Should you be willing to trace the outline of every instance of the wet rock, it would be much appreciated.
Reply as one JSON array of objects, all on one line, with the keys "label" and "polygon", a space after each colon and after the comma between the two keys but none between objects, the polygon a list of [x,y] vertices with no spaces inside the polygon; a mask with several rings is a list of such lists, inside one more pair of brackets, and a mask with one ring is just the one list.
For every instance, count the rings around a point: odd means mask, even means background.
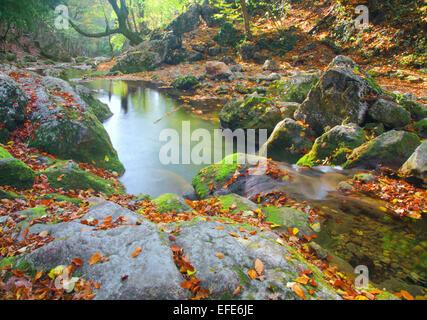
[{"label": "wet rock", "polygon": [[19,160],[12,157],[10,153],[6,150],[0,146],[0,185],[5,186],[11,186],[18,189],[23,189],[30,188],[33,184],[34,180],[37,174],[23,162]]},{"label": "wet rock", "polygon": [[[75,221],[53,225],[42,225],[38,224],[30,228],[29,233],[38,233],[42,231],[48,231],[56,240],[32,252],[23,258],[36,270],[49,270],[60,265],[70,265],[72,259],[78,257],[84,261],[83,265],[77,268],[76,273],[85,279],[100,284],[100,289],[95,291],[97,295],[95,299],[106,300],[139,299],[186,299],[189,295],[179,286],[184,280],[173,261],[170,245],[161,236],[156,225],[130,211],[110,202],[105,202],[91,208],[81,220],[92,218],[102,221],[110,215],[114,221],[123,216],[128,219],[127,223],[132,224],[139,220],[141,224],[122,226],[112,229],[95,231],[93,227],[81,224],[79,221]],[[101,256],[108,257],[108,261],[89,265],[90,257],[99,251]],[[136,257],[132,259],[132,253],[138,245],[142,247],[141,253]],[[123,275],[128,275],[126,280],[120,280]]]},{"label": "wet rock", "polygon": [[309,137],[313,137],[313,132],[309,129],[298,123],[295,120],[287,118],[278,123],[265,145],[260,150],[260,154],[267,158],[271,158],[274,160],[286,162],[292,164],[297,162],[302,156],[305,153],[311,148],[313,144]]},{"label": "wet rock", "polygon": [[366,136],[364,130],[355,124],[344,125],[336,126],[318,138],[316,140],[310,152],[300,159],[297,164],[301,166],[308,166],[310,167],[318,165],[325,161],[330,164],[335,165],[341,165],[347,161],[347,155],[351,153],[356,148],[366,142]]},{"label": "wet rock", "polygon": [[401,171],[406,175],[415,177],[427,183],[427,141],[424,141],[414,152],[406,162],[402,165]]},{"label": "wet rock", "polygon": [[277,225],[280,225],[279,230],[286,231],[290,228],[296,228],[300,231],[296,234],[299,237],[308,236],[313,234],[313,230],[309,227],[309,215],[304,212],[303,211],[287,207],[265,207],[261,209],[266,215],[266,221],[271,222]]},{"label": "wet rock", "polygon": [[78,85],[73,88],[78,95],[78,96],[82,98],[86,104],[92,111],[95,114],[99,121],[103,122],[108,119],[113,115],[107,104],[105,104],[100,101],[94,97],[94,93],[89,89],[87,87],[80,85]]},{"label": "wet rock", "polygon": [[374,120],[382,123],[386,126],[392,128],[399,128],[403,127],[407,125],[411,122],[411,118],[410,113],[400,106],[390,101],[382,99],[379,99],[369,108],[368,113],[369,117]]},{"label": "wet rock", "polygon": [[319,135],[324,133],[325,127],[339,125],[344,121],[352,123],[360,124],[364,121],[366,112],[368,108],[367,102],[363,101],[363,97],[377,92],[366,79],[360,72],[354,72],[359,69],[351,59],[341,56],[337,56],[331,63],[326,71],[321,77],[318,83],[310,91],[307,98],[295,113],[295,119],[305,122]]},{"label": "wet rock", "polygon": [[376,181],[377,179],[375,175],[366,173],[361,173],[363,174],[356,174],[353,178],[354,180],[358,180],[363,182],[366,183],[370,183]]},{"label": "wet rock", "polygon": [[214,80],[228,80],[232,75],[232,73],[229,68],[225,63],[217,61],[208,61],[205,66],[206,70],[206,76],[211,79]]},{"label": "wet rock", "polygon": [[420,144],[420,139],[414,134],[408,132],[402,131],[391,130],[353,150],[343,168],[360,168],[373,169],[382,165],[394,169],[399,169],[402,164],[408,159],[408,155],[412,154]]}]

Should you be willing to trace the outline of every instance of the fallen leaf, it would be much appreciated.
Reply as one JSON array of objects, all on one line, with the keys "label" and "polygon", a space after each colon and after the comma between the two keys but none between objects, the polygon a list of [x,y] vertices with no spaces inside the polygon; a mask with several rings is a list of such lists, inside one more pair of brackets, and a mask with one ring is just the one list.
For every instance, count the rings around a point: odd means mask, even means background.
[{"label": "fallen leaf", "polygon": [[221,253],[217,253],[216,256],[220,259],[224,258],[223,257],[223,255]]},{"label": "fallen leaf", "polygon": [[251,269],[248,271],[249,278],[250,277],[252,279],[256,279],[258,276],[257,272],[255,270]]},{"label": "fallen leaf", "polygon": [[292,286],[293,290],[300,298],[304,300],[306,299],[303,289],[296,283]]},{"label": "fallen leaf", "polygon": [[235,296],[240,293],[240,292],[242,288],[242,287],[240,284],[235,290],[233,293],[233,296]]},{"label": "fallen leaf", "polygon": [[136,247],[136,248],[132,254],[132,258],[134,258],[138,256],[141,252],[142,248],[143,247],[140,246]]},{"label": "fallen leaf", "polygon": [[256,271],[259,276],[262,276],[264,273],[264,266],[261,260],[260,259],[256,259],[255,262],[254,266]]},{"label": "fallen leaf", "polygon": [[70,262],[77,266],[79,266],[83,265],[83,261],[79,258],[76,258],[74,259]]},{"label": "fallen leaf", "polygon": [[97,252],[97,253],[93,255],[90,259],[89,264],[91,265],[95,264],[100,260],[101,256],[100,252]]}]

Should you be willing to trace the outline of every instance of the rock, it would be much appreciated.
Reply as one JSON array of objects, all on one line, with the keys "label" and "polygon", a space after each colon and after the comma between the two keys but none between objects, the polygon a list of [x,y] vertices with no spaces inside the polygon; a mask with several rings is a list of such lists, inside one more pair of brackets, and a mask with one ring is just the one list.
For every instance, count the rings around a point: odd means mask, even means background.
[{"label": "rock", "polygon": [[101,123],[102,122],[103,122],[111,117],[113,114],[109,108],[108,105],[103,103],[99,100],[95,98],[93,92],[89,89],[86,87],[81,85],[77,85],[74,89],[77,94],[82,98],[87,105],[92,111]]},{"label": "rock", "polygon": [[353,185],[346,181],[342,181],[338,184],[337,189],[340,192],[349,192],[353,190]]},{"label": "rock", "polygon": [[263,70],[267,71],[271,71],[276,72],[280,70],[281,69],[280,62],[276,60],[266,60],[263,66]]},{"label": "rock", "polygon": [[234,59],[230,56],[225,56],[221,58],[220,61],[223,62],[228,65],[235,65],[236,63]]},{"label": "rock", "polygon": [[384,124],[386,127],[393,128],[399,128],[403,127],[407,125],[411,122],[411,117],[410,112],[407,111],[402,107],[390,101],[382,99],[379,99],[369,108],[368,113],[369,117],[374,120]]},{"label": "rock", "polygon": [[362,174],[357,174],[352,178],[355,180],[361,181],[365,183],[370,183],[376,181],[377,179],[375,175],[367,173],[360,173]]},{"label": "rock", "polygon": [[283,119],[279,109],[273,105],[272,101],[266,98],[261,97],[257,95],[255,95],[243,100],[232,100],[224,106],[219,115],[222,127],[233,130],[241,128],[244,129],[267,129],[268,134],[272,133],[277,123]]},{"label": "rock", "polygon": [[408,132],[402,131],[391,130],[353,150],[343,168],[360,168],[373,169],[382,165],[396,170],[400,168],[404,162],[408,159],[408,155],[412,154],[420,144],[420,139],[414,134]]},{"label": "rock", "polygon": [[363,101],[363,97],[378,92],[371,85],[372,81],[368,82],[368,80],[362,76],[357,67],[349,58],[338,56],[331,63],[326,71],[320,78],[319,82],[310,91],[307,98],[295,113],[295,119],[305,122],[319,135],[323,134],[325,127],[339,125],[345,121],[351,123],[361,124],[365,118],[365,114],[368,108],[367,102]]},{"label": "rock", "polygon": [[401,169],[400,169],[405,175],[417,178],[427,183],[427,141],[424,141],[414,152],[410,157],[403,165]]},{"label": "rock", "polygon": [[232,73],[229,68],[225,63],[217,61],[208,61],[205,66],[206,70],[206,76],[211,79],[214,80],[228,80],[232,74]]},{"label": "rock", "polygon": [[49,26],[47,24],[41,23],[38,28],[37,37],[35,40],[36,45],[40,48],[40,53],[46,57],[55,61],[71,62],[71,57],[69,53],[65,49],[62,45],[60,41],[55,34],[54,30]]},{"label": "rock", "polygon": [[120,57],[117,63],[112,68],[109,72],[115,72],[119,71],[125,74],[141,72],[146,71],[150,71],[154,70],[164,63],[169,52],[169,49],[166,41],[158,40],[151,40],[143,42],[136,47],[132,50]]},{"label": "rock", "polygon": [[[0,121],[3,125],[5,130],[10,131],[15,130],[17,126],[23,124],[25,116],[25,109],[27,105],[27,100],[25,95],[23,91],[19,85],[12,79],[4,73],[0,72]],[[8,137],[8,132],[6,133]]]},{"label": "rock", "polygon": [[255,54],[258,50],[258,48],[256,44],[248,42],[242,44],[239,49],[239,52],[243,61],[248,62],[249,62],[254,59],[255,55]]},{"label": "rock", "polygon": [[186,211],[191,211],[192,209],[186,202],[183,198],[175,194],[169,193],[168,194],[164,194],[153,200],[153,203],[157,205],[160,213],[172,212],[175,211],[179,213]]},{"label": "rock", "polygon": [[417,132],[419,136],[423,138],[427,138],[427,118],[425,118],[419,121],[415,124],[414,128]]},{"label": "rock", "polygon": [[204,0],[204,1],[201,8],[201,15],[203,19],[206,23],[208,27],[212,28],[213,27],[217,27],[221,24],[222,20],[215,17],[216,14],[220,13],[220,9],[215,6],[211,5],[209,0]]},{"label": "rock", "polygon": [[[104,300],[150,299],[154,300],[169,299],[188,299],[188,294],[180,285],[184,280],[174,262],[169,243],[161,237],[156,225],[145,219],[141,219],[139,215],[111,202],[105,202],[91,208],[81,220],[91,218],[102,221],[110,215],[114,221],[121,217],[127,218],[129,224],[135,224],[136,221],[140,221],[140,225],[126,225],[111,229],[94,231],[94,227],[81,224],[79,220],[53,225],[43,225],[37,224],[30,228],[29,233],[38,233],[42,231],[48,231],[50,235],[56,239],[22,258],[36,270],[50,270],[60,265],[70,265],[72,259],[78,257],[85,263],[76,269],[75,275],[77,274],[83,278],[100,284],[100,288],[96,292],[95,299]],[[102,262],[90,265],[89,260],[96,252],[100,252],[101,256],[108,257],[108,261]],[[137,246],[142,246],[141,253],[133,259],[132,254]],[[126,280],[120,280],[123,275],[128,275]]]},{"label": "rock", "polygon": [[293,118],[293,116],[296,110],[299,108],[300,104],[301,103],[291,102],[280,102],[280,101],[276,104],[279,106],[282,116],[286,118]]},{"label": "rock", "polygon": [[[32,124],[39,124],[35,130],[34,135],[29,137],[29,146],[37,148],[63,159],[71,159],[79,162],[92,163],[96,166],[101,166],[105,169],[120,173],[124,172],[124,168],[120,161],[107,133],[93,111],[99,114],[108,111],[100,105],[90,108],[86,103],[73,89],[68,83],[60,79],[49,77],[38,78],[30,77],[22,79],[22,85],[33,90],[36,97],[34,112],[28,117]],[[73,98],[68,100],[63,98],[68,96]],[[61,94],[53,94],[53,90]]]},{"label": "rock", "polygon": [[189,90],[193,89],[199,85],[199,80],[194,76],[181,76],[176,78],[175,79],[170,86],[172,86],[178,89],[183,90]]},{"label": "rock", "polygon": [[200,18],[202,11],[202,6],[196,3],[190,6],[188,10],[180,15],[176,18],[167,26],[166,30],[172,30],[174,34],[179,35],[196,30],[199,26],[201,22]]},{"label": "rock", "polygon": [[188,51],[186,55],[186,61],[191,62],[195,62],[204,60],[204,55],[202,53],[194,51]]},{"label": "rock", "polygon": [[235,73],[238,72],[244,72],[244,67],[240,64],[234,64],[236,65],[232,65],[229,67],[231,71]]},{"label": "rock", "polygon": [[254,211],[253,210],[258,210],[258,206],[253,202],[248,199],[236,194],[232,193],[230,194],[218,197],[219,203],[221,203],[224,209],[227,209],[234,208],[230,210],[234,213]]},{"label": "rock", "polygon": [[280,94],[280,100],[287,102],[295,102],[302,103],[306,98],[312,87],[313,87],[318,83],[319,79],[318,74],[299,74],[287,79],[284,83],[284,90]]},{"label": "rock", "polygon": [[366,142],[366,136],[364,130],[355,124],[350,124],[346,125],[342,125],[336,126],[316,139],[311,151],[298,161],[297,164],[301,166],[308,166],[310,167],[322,164],[341,165],[347,161],[347,154],[350,154],[353,150]]},{"label": "rock", "polygon": [[85,190],[92,189],[96,192],[101,192],[107,195],[111,195],[115,193],[124,192],[124,188],[119,186],[113,186],[112,182],[99,177],[89,172],[80,169],[76,163],[72,161],[61,161],[43,171],[43,172],[48,178],[50,186],[56,188],[62,188],[67,191],[70,190]]},{"label": "rock", "polygon": [[278,207],[271,206],[262,208],[262,211],[267,215],[266,221],[271,222],[281,227],[277,230],[285,231],[289,228],[298,228],[299,232],[297,234],[298,237],[308,236],[313,233],[309,225],[309,215],[306,213],[299,210],[288,207]]},{"label": "rock", "polygon": [[30,188],[33,184],[34,180],[37,174],[23,162],[19,160],[12,157],[10,153],[6,150],[0,146],[0,185],[5,186],[10,186],[19,189],[26,189]]},{"label": "rock", "polygon": [[313,132],[309,129],[296,122],[295,120],[287,118],[278,123],[268,140],[260,150],[260,155],[274,160],[286,162],[292,164],[297,162],[311,147],[313,143],[309,138],[313,136]]},{"label": "rock", "polygon": [[[189,222],[184,222],[171,226],[170,229],[179,226],[180,231],[175,240],[177,246],[184,249],[185,253],[189,256],[191,263],[197,270],[197,277],[201,280],[200,285],[210,290],[212,299],[241,299],[245,300],[252,299],[259,300],[268,299],[268,295],[272,293],[267,287],[271,287],[280,298],[285,300],[300,299],[287,284],[294,281],[300,272],[300,267],[306,270],[314,268],[314,275],[319,274],[316,267],[307,265],[296,251],[284,243],[276,242],[278,236],[271,232],[264,231],[248,226],[223,224],[216,221],[203,221],[196,219]],[[333,292],[320,277],[315,276],[315,280],[319,285],[313,297],[306,292],[306,298],[331,299],[341,299],[338,295]],[[264,275],[261,280],[249,278],[248,271],[254,268],[255,259],[260,259],[264,267]],[[242,238],[251,230],[258,231],[256,235],[250,236],[248,240]],[[238,286],[242,286],[240,293],[233,298],[232,294]],[[236,233],[239,237],[232,237],[228,233]],[[222,253],[222,260],[217,257],[218,253]],[[246,232],[239,231],[243,226]],[[221,230],[215,228],[220,226],[224,228]],[[296,255],[290,255],[291,251]]]},{"label": "rock", "polygon": [[405,109],[411,113],[411,117],[416,121],[418,121],[424,118],[427,118],[427,106],[424,104],[419,103],[415,101],[407,100],[403,100],[399,102]]},{"label": "rock", "polygon": [[223,48],[219,46],[214,46],[209,48],[208,47],[207,53],[209,56],[214,57],[219,55],[224,52]]},{"label": "rock", "polygon": [[229,22],[226,22],[222,23],[221,27],[217,34],[212,39],[222,46],[227,47],[227,46],[235,48],[244,38],[244,34],[239,30],[235,28],[233,23]]}]

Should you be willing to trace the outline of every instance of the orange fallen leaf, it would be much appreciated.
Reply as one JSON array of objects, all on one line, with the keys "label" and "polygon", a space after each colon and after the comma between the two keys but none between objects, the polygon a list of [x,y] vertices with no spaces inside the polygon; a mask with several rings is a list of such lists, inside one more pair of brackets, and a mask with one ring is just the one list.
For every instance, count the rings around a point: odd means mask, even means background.
[{"label": "orange fallen leaf", "polygon": [[221,226],[217,226],[215,229],[219,230],[223,230],[225,228]]},{"label": "orange fallen leaf", "polygon": [[413,296],[407,291],[403,290],[400,291],[400,292],[403,297],[407,300],[415,300]]},{"label": "orange fallen leaf", "polygon": [[141,252],[142,248],[143,247],[140,246],[136,247],[136,248],[132,254],[132,258],[134,258],[138,256]]},{"label": "orange fallen leaf", "polygon": [[296,283],[293,286],[293,290],[300,298],[304,300],[306,299],[303,289]]},{"label": "orange fallen leaf", "polygon": [[242,287],[240,284],[235,290],[233,293],[233,296],[235,296],[240,293],[240,292],[242,288]]},{"label": "orange fallen leaf", "polygon": [[249,278],[250,277],[252,279],[256,279],[258,276],[257,272],[255,270],[251,269],[248,271]]},{"label": "orange fallen leaf", "polygon": [[229,235],[237,238],[238,237],[240,237],[235,233],[228,233]]},{"label": "orange fallen leaf", "polygon": [[74,259],[70,262],[77,266],[79,266],[83,265],[83,261],[79,258],[76,258]]},{"label": "orange fallen leaf", "polygon": [[90,259],[89,264],[91,265],[95,264],[100,260],[101,256],[100,252],[97,252],[97,253],[93,255]]},{"label": "orange fallen leaf", "polygon": [[224,258],[223,257],[223,255],[221,253],[217,253],[216,256],[220,259]]}]

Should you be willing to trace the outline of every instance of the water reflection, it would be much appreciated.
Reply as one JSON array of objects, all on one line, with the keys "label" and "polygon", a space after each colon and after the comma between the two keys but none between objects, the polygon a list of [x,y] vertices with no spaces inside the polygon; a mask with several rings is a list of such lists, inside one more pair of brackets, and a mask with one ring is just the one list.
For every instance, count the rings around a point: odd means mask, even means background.
[{"label": "water reflection", "polygon": [[[189,121],[192,129],[203,128],[211,132],[219,128],[219,122],[201,119],[184,109],[180,109],[176,102],[154,90],[142,87],[140,83],[108,80],[97,80],[89,83],[90,88],[97,89],[99,99],[103,102],[108,104],[114,114],[104,125],[120,158],[127,171],[120,180],[131,194],[147,193],[153,196],[157,196],[163,193],[170,192],[181,194],[191,190],[191,180],[205,165],[184,164],[178,165],[162,165],[159,160],[159,152],[164,143],[159,140],[160,132],[164,129],[174,129],[182,136],[182,121]],[[223,148],[218,148],[212,143],[212,152],[223,152]],[[192,148],[198,142],[191,142],[188,147]],[[181,146],[185,142],[179,141]]]}]

